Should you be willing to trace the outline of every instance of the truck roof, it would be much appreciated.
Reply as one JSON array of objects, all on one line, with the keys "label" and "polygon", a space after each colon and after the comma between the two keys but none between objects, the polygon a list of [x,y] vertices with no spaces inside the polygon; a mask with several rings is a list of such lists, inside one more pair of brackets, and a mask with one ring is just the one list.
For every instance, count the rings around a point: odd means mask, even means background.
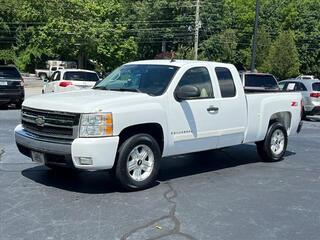
[{"label": "truck roof", "polygon": [[[163,59],[159,60],[144,60],[132,62],[128,63],[128,65],[139,64],[143,64],[160,65],[170,65],[178,67],[181,67],[185,65],[199,63],[217,63],[219,62],[215,62],[207,61],[189,60],[176,60],[172,61],[169,59]],[[229,64],[225,64],[223,65],[227,65]],[[223,63],[219,63],[220,64],[222,64]]]}]

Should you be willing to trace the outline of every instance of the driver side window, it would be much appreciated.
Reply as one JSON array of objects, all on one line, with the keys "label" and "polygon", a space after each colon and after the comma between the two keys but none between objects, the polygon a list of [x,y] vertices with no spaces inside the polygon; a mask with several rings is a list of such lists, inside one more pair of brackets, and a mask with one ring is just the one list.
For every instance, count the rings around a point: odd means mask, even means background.
[{"label": "driver side window", "polygon": [[193,99],[196,99],[214,98],[214,97],[210,75],[206,67],[196,67],[188,70],[182,77],[178,85],[178,88],[180,88],[187,85],[191,85],[197,87],[200,91],[200,96]]}]

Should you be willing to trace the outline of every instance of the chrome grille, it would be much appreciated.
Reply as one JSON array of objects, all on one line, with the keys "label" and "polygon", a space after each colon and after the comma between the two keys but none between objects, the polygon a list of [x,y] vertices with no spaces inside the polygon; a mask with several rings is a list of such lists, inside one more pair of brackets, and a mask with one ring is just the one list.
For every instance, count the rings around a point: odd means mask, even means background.
[{"label": "chrome grille", "polygon": [[23,108],[21,112],[22,116],[22,124],[25,129],[30,132],[42,136],[55,138],[66,139],[74,139],[77,137],[80,114],[70,113],[51,111],[42,110],[27,108]]}]

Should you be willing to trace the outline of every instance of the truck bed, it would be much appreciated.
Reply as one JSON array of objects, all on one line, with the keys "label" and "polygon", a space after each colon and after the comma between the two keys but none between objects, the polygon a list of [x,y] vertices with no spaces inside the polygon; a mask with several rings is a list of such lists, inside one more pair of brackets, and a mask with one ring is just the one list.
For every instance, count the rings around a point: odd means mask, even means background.
[{"label": "truck bed", "polygon": [[244,137],[244,142],[247,143],[259,141],[264,139],[266,132],[268,128],[269,120],[277,117],[277,113],[286,119],[285,123],[284,123],[287,128],[289,134],[295,133],[298,128],[300,121],[301,117],[301,94],[294,92],[279,92],[265,93],[260,92],[255,94],[251,93],[245,93],[247,104],[247,113],[248,115],[247,130]]}]

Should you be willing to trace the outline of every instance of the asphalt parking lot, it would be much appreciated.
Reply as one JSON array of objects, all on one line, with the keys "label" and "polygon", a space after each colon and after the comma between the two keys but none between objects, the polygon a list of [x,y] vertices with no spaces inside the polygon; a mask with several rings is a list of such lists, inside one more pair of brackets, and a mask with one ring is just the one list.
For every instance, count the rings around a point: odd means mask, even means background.
[{"label": "asphalt parking lot", "polygon": [[[290,137],[288,151],[284,161],[275,163],[261,163],[254,145],[245,145],[224,149],[168,158],[162,161],[160,178],[156,186],[145,191],[125,193],[121,192],[107,172],[55,172],[31,162],[31,160],[18,153],[13,137],[13,129],[19,122],[20,111],[11,109],[0,111],[0,240],[19,239],[135,239],[139,240],[148,239],[197,239],[240,240],[307,239],[314,240],[320,238],[320,136],[320,121],[306,121],[301,135]],[[28,96],[40,93],[34,88],[28,90]]]}]

